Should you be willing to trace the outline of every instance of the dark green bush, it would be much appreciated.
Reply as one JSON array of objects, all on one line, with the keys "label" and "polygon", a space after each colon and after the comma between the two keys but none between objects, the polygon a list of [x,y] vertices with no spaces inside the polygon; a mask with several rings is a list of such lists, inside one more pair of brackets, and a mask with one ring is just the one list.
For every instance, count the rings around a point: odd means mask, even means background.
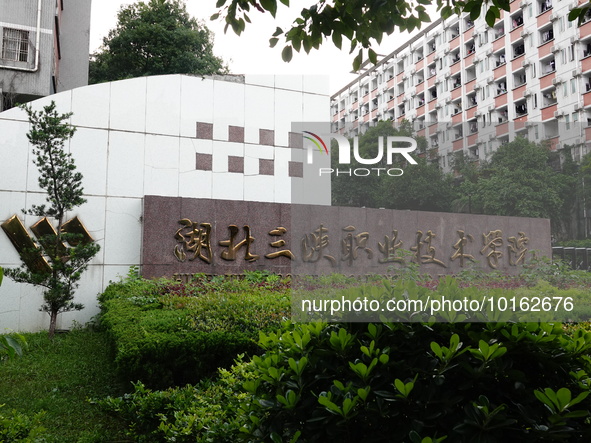
[{"label": "dark green bush", "polygon": [[591,333],[570,326],[568,333],[559,325],[532,323],[510,324],[492,323],[311,324],[286,324],[280,333],[261,334],[260,344],[267,352],[245,364],[240,362],[229,371],[223,369],[217,381],[161,392],[146,391],[143,386],[136,386],[136,393],[117,399],[108,399],[104,404],[130,421],[130,435],[139,441],[212,442],[242,441],[305,442],[331,441],[354,442],[435,442],[445,440],[455,442],[486,442],[591,441],[590,409],[591,365]]},{"label": "dark green bush", "polygon": [[262,335],[260,343],[268,352],[253,358],[254,379],[243,385],[254,400],[242,403],[243,431],[254,441],[288,441],[299,436],[298,441],[420,441],[424,438],[447,438],[452,442],[541,441],[591,441],[591,427],[589,423],[591,371],[590,359],[591,333],[580,330],[568,336],[558,324],[476,324],[406,324],[335,325],[309,324],[290,325],[283,333]]},{"label": "dark green bush", "polygon": [[240,353],[252,354],[261,351],[256,342],[259,331],[277,327],[289,314],[289,298],[286,291],[273,291],[265,286],[253,285],[243,281],[184,284],[170,281],[146,281],[132,279],[125,282],[111,284],[100,298],[102,310],[101,323],[109,333],[115,348],[115,358],[121,374],[130,381],[140,380],[149,386],[159,388],[195,382],[216,372],[217,368],[231,365],[236,355]]}]

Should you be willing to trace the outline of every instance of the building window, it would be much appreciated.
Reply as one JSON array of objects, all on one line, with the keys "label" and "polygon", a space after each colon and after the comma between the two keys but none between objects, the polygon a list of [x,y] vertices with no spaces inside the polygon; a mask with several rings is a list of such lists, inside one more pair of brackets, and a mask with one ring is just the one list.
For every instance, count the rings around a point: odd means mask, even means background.
[{"label": "building window", "polygon": [[574,44],[571,44],[569,47],[569,60],[572,61],[574,60],[575,49]]},{"label": "building window", "polygon": [[29,42],[29,31],[27,31],[9,28],[3,28],[2,53],[2,59],[21,62],[28,62]]},{"label": "building window", "polygon": [[570,116],[568,113],[566,116],[565,114],[565,119],[566,129],[569,130],[570,128]]},{"label": "building window", "polygon": [[575,94],[576,92],[576,83],[575,79],[571,79],[570,81],[571,85],[571,93]]}]

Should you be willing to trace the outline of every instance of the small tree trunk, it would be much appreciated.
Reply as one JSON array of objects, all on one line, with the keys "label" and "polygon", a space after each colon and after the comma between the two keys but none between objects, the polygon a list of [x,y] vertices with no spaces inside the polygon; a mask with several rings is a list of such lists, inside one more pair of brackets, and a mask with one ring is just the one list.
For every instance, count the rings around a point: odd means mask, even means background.
[{"label": "small tree trunk", "polygon": [[49,334],[48,332],[49,339],[53,339],[55,332],[58,312],[56,311],[51,311],[50,313],[50,317]]}]

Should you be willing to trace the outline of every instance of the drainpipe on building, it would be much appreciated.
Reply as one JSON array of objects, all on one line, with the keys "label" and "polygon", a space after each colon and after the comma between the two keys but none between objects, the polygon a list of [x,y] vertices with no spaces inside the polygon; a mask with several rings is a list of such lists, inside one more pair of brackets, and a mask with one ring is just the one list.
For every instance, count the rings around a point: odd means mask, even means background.
[{"label": "drainpipe on building", "polygon": [[40,49],[39,51],[41,28],[41,20],[42,4],[42,0],[38,0],[37,14],[37,18],[35,50],[35,63],[33,68],[25,68],[8,66],[2,65],[2,68],[19,71],[31,72],[35,72],[39,69],[39,65]]}]

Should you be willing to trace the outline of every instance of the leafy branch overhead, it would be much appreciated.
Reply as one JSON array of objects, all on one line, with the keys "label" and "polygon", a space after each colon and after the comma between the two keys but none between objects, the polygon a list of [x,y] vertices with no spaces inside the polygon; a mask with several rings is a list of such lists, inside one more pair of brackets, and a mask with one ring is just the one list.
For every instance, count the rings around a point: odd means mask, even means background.
[{"label": "leafy branch overhead", "polygon": [[[364,61],[365,54],[372,63],[377,63],[377,55],[371,46],[375,44],[380,44],[384,35],[390,35],[395,31],[406,31],[411,32],[432,21],[426,6],[435,6],[442,19],[468,12],[472,21],[484,14],[487,24],[492,27],[501,14],[501,10],[510,11],[510,0],[469,0],[465,1],[441,0],[320,0],[302,10],[288,30],[278,27],[270,39],[270,46],[274,47],[282,39],[286,42],[282,52],[282,59],[288,63],[292,59],[294,50],[299,53],[303,49],[307,54],[313,49],[318,49],[329,38],[338,49],[348,46],[351,54],[358,50],[353,62],[353,68],[356,72]],[[212,21],[222,17],[226,24],[226,30],[231,27],[236,34],[240,35],[251,21],[249,13],[253,11],[270,14],[275,18],[280,3],[285,7],[292,7],[289,0],[218,0],[216,6],[221,9],[211,17]],[[570,12],[569,20],[584,16],[588,5]]]}]

